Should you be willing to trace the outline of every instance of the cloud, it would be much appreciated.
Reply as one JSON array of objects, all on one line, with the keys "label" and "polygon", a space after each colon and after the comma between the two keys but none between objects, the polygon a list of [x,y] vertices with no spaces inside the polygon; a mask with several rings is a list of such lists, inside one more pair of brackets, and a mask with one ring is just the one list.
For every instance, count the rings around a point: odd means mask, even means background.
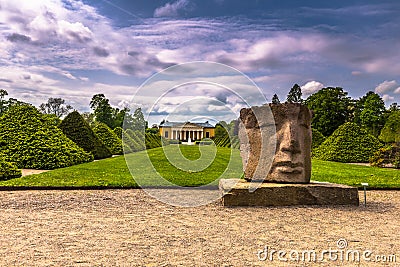
[{"label": "cloud", "polygon": [[100,57],[108,57],[110,54],[107,49],[99,47],[93,47],[93,51],[95,54],[96,55]]},{"label": "cloud", "polygon": [[324,88],[324,84],[321,83],[317,81],[310,81],[308,82],[302,86],[301,87],[302,93],[305,95],[310,95],[318,91],[323,88]]},{"label": "cloud", "polygon": [[163,6],[158,8],[154,11],[154,17],[178,17],[182,14],[180,13],[191,10],[193,8],[189,1],[190,0],[178,0],[172,3],[167,3]]},{"label": "cloud", "polygon": [[28,36],[22,34],[14,33],[12,34],[7,36],[6,39],[11,42],[16,42],[29,43],[31,42],[31,38]]},{"label": "cloud", "polygon": [[384,94],[382,97],[382,98],[385,102],[394,100],[395,98],[387,94]]},{"label": "cloud", "polygon": [[390,81],[385,81],[380,84],[375,88],[375,92],[381,94],[389,92],[400,92],[400,85],[394,80]]}]

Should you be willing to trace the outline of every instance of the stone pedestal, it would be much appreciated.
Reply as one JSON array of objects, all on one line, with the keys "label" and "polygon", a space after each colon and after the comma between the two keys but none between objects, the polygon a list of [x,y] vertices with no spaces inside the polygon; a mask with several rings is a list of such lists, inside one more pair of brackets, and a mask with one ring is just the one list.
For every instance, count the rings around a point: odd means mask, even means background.
[{"label": "stone pedestal", "polygon": [[354,187],[338,184],[315,182],[304,184],[263,183],[253,192],[249,192],[250,183],[244,180],[234,179],[221,179],[219,185],[220,190],[223,195],[222,199],[224,206],[281,206],[304,205],[359,205],[358,189]]}]

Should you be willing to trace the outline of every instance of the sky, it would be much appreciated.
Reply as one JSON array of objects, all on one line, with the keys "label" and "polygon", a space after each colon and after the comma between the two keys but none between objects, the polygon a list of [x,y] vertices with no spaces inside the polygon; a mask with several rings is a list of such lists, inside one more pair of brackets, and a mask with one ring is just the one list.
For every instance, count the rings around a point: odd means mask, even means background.
[{"label": "sky", "polygon": [[[26,1],[0,0],[0,89],[8,90],[9,96],[38,106],[50,97],[60,97],[80,112],[90,111],[89,102],[94,94],[104,93],[114,107],[142,107],[151,123],[158,123],[164,118],[171,120],[209,120],[214,121],[234,119],[244,104],[261,104],[271,100],[274,93],[283,101],[292,86],[297,82],[302,88],[304,98],[326,86],[340,86],[354,98],[358,98],[370,91],[378,93],[385,101],[386,105],[400,101],[400,0],[331,1],[243,0],[166,0],[113,0],[84,0],[80,1],[62,0],[44,0]],[[199,62],[194,65],[184,65],[188,62]],[[190,79],[201,83],[187,83]],[[187,76],[190,71],[196,75]],[[259,92],[251,86],[252,82]]]}]

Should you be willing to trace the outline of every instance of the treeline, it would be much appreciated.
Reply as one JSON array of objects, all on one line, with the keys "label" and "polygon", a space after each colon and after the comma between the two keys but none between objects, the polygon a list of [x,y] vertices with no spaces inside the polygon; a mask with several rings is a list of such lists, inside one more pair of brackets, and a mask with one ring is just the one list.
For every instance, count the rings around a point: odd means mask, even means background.
[{"label": "treeline", "polygon": [[[378,94],[370,91],[358,99],[353,99],[340,87],[326,87],[303,99],[301,88],[297,83],[288,92],[285,102],[300,103],[308,106],[313,113],[312,128],[313,144],[312,142],[313,158],[343,162],[370,162],[374,165],[381,166],[389,165],[400,168],[400,151],[399,147],[400,137],[400,108],[395,102],[386,109],[384,101]],[[214,142],[217,146],[230,147],[238,147],[236,140],[238,120],[233,120],[228,124],[222,120],[216,125]],[[275,93],[271,102],[277,104],[282,103]]]}]

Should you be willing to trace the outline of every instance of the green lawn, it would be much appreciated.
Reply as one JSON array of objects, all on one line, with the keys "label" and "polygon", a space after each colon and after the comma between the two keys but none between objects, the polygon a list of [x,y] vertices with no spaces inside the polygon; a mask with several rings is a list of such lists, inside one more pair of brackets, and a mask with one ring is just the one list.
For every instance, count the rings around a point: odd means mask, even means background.
[{"label": "green lawn", "polygon": [[[219,178],[239,178],[242,174],[242,165],[239,151],[226,148],[217,148],[210,146],[199,147],[195,146],[182,146],[172,145],[165,147],[165,154],[162,148],[158,148],[126,155],[127,162],[124,157],[120,156],[98,161],[50,171],[48,172],[0,182],[0,187],[8,186],[47,187],[138,187],[135,179],[143,186],[167,186],[170,182],[183,186],[216,185]],[[361,182],[368,182],[372,188],[400,188],[400,170],[386,169],[315,160],[313,160],[312,180],[323,181],[359,186]]]}]

